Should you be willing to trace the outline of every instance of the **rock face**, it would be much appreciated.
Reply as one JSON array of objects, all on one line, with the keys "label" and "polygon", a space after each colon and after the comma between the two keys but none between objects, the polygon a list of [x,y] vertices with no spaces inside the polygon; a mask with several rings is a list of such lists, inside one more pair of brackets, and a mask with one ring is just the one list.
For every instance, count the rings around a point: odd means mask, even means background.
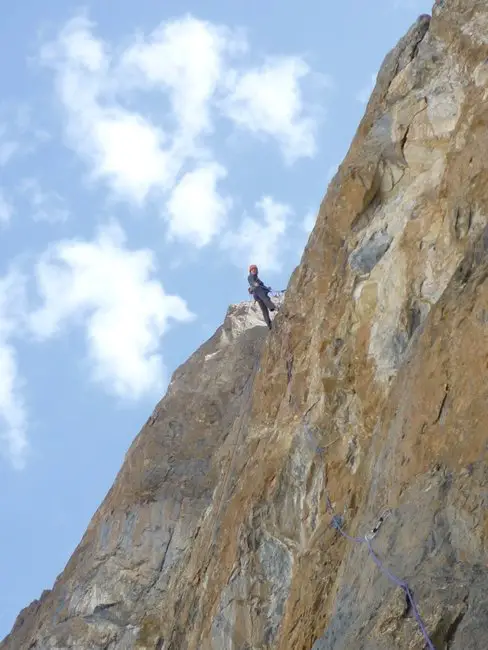
[{"label": "rock face", "polygon": [[[231,308],[221,329],[175,373],[167,394],[133,444],[120,473],[55,587],[22,612],[0,650],[120,649],[197,650],[385,650],[398,649],[479,650],[488,648],[488,172],[488,6],[485,0],[440,0],[430,16],[422,16],[386,58],[359,130],[320,208],[315,227],[270,334],[248,303]],[[395,582],[392,576],[408,583],[415,605]],[[364,536],[381,523],[373,539]],[[422,632],[415,606],[430,640]]]}]

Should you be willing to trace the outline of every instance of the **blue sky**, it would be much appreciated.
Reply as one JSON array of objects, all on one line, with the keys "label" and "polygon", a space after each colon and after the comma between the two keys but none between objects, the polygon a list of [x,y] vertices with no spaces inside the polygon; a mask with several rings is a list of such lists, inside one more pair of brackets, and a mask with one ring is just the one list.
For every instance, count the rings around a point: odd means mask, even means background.
[{"label": "blue sky", "polygon": [[4,55],[0,59],[0,399],[0,576],[0,639],[9,631],[17,612],[54,583],[114,479],[128,447],[162,395],[171,372],[220,324],[229,303],[247,299],[246,275],[249,262],[258,263],[263,279],[275,289],[284,288],[300,257],[328,181],[345,154],[362,115],[380,62],[420,13],[430,12],[432,3],[421,0],[342,0],[341,4],[304,0],[294,3],[249,1],[190,3],[110,0],[79,5],[68,1],[48,0],[44,2],[13,3],[2,17],[0,32]]}]

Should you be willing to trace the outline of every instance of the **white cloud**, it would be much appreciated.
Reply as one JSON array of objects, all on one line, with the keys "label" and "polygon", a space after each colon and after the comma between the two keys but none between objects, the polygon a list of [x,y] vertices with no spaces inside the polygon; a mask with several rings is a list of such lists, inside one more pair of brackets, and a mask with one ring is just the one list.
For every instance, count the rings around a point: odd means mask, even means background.
[{"label": "white cloud", "polygon": [[15,350],[10,341],[19,325],[23,305],[24,293],[24,279],[14,271],[0,279],[0,450],[9,460],[16,469],[22,469],[25,465],[25,461],[28,450],[28,445],[26,432],[27,420],[24,402],[21,391],[22,385],[19,375]]},{"label": "white cloud", "polygon": [[[224,53],[236,49],[227,29],[187,16],[182,19],[162,23],[147,39],[130,44],[117,59],[111,57],[109,47],[93,35],[93,24],[84,18],[75,18],[66,25],[55,42],[42,49],[41,60],[55,70],[57,90],[67,117],[67,133],[69,145],[89,163],[92,178],[105,179],[117,197],[142,204],[152,192],[159,193],[159,200],[163,201],[165,193],[171,191],[184,164],[208,154],[198,140],[203,131],[212,131],[213,124],[210,115],[211,101],[224,70]],[[171,111],[159,111],[157,124],[133,107],[139,97],[134,102],[131,93],[136,90],[155,91],[167,94]],[[121,97],[131,96],[130,110],[122,104]]]},{"label": "white cloud", "polygon": [[108,53],[103,43],[97,40],[92,35],[90,31],[94,24],[80,16],[67,23],[67,24],[61,35],[60,44],[64,47],[67,60],[77,65],[82,69],[88,72],[98,72],[107,68]]},{"label": "white cloud", "polygon": [[177,170],[173,169],[170,155],[161,148],[165,138],[161,130],[139,116],[116,110],[101,116],[93,123],[91,136],[94,144],[94,156],[96,160],[95,175],[108,177],[112,183],[113,189],[120,195],[136,202],[142,204],[153,188],[167,189],[172,183]]},{"label": "white cloud", "polygon": [[329,184],[337,173],[339,169],[339,164],[334,164],[336,165],[331,165],[328,169],[326,175],[326,180],[327,184]]},{"label": "white cloud", "polygon": [[292,213],[290,206],[275,201],[272,197],[264,196],[255,206],[258,211],[262,213],[262,220],[246,215],[236,231],[226,233],[222,241],[222,247],[230,252],[235,263],[242,268],[252,263],[256,263],[262,271],[279,271],[282,265],[284,248],[284,239],[289,223],[289,218]]},{"label": "white cloud", "polygon": [[42,257],[36,269],[38,288],[44,304],[31,315],[31,329],[42,341],[57,334],[70,323],[84,325],[90,361],[93,365],[93,379],[103,384],[107,391],[123,398],[136,399],[146,394],[161,390],[166,380],[160,347],[161,339],[169,327],[170,321],[186,322],[194,318],[184,301],[177,296],[166,294],[161,284],[152,277],[155,271],[154,254],[148,250],[130,251],[125,245],[125,235],[118,225],[113,224],[100,231],[96,241],[88,242],[73,240],[59,242]]},{"label": "white cloud", "polygon": [[317,217],[316,212],[312,210],[310,210],[305,216],[302,223],[302,228],[306,233],[310,233],[313,229],[315,225]]},{"label": "white cloud", "polygon": [[[93,25],[83,18],[72,20],[62,31],[57,41],[44,49],[42,60],[57,70],[57,88],[68,118],[67,132],[70,144],[90,164],[92,178],[105,179],[117,197],[142,205],[151,194],[160,201],[162,213],[169,223],[169,235],[182,238],[198,247],[210,241],[217,225],[224,224],[223,215],[227,201],[216,194],[215,186],[218,179],[224,177],[224,171],[198,143],[199,133],[210,128],[209,103],[222,73],[222,55],[227,46],[226,31],[190,17],[165,23],[152,33],[147,41],[132,44],[122,53],[118,61],[110,60],[108,47],[92,34]],[[165,130],[136,111],[126,109],[116,97],[135,89],[158,90],[168,94],[172,111],[170,115],[162,114],[160,122],[172,122],[173,131]],[[190,212],[184,198],[187,187],[195,189],[204,201],[204,206],[196,205]],[[175,187],[180,170],[190,159],[196,159],[197,167],[186,174]],[[205,154],[205,168],[198,160]],[[189,220],[187,226],[183,222],[183,211]],[[215,209],[214,215],[209,214],[209,209]],[[167,210],[163,207],[168,200]]]},{"label": "white cloud", "polygon": [[50,223],[54,223],[65,222],[69,216],[69,212],[65,206],[65,202],[58,192],[54,191],[44,191],[41,186],[39,181],[34,178],[24,178],[18,186],[18,190],[29,203],[31,210],[31,218],[35,221],[44,221]]},{"label": "white cloud", "polygon": [[0,125],[0,167],[3,167],[10,163],[15,158],[26,157],[26,155],[34,153],[40,144],[46,141],[49,137],[44,130],[34,125],[28,107],[24,104],[12,104],[8,102],[5,104],[0,104],[0,112],[2,116],[2,121]]},{"label": "white cloud", "polygon": [[224,56],[239,49],[239,45],[234,42],[234,35],[226,28],[196,19],[189,14],[180,19],[161,24],[146,41],[137,43],[127,49],[122,58],[122,68],[134,72],[136,84],[147,84],[156,89],[169,91],[171,105],[176,119],[180,137],[188,142],[205,130],[211,128],[210,112],[210,103],[220,83],[225,70]]},{"label": "white cloud", "polygon": [[316,151],[316,122],[305,104],[300,84],[301,80],[311,74],[308,65],[299,57],[285,57],[269,61],[261,67],[236,75],[230,89],[229,96],[223,101],[223,110],[237,125],[257,134],[264,134],[276,138],[280,144],[285,157],[290,163],[301,157],[312,157]]},{"label": "white cloud", "polygon": [[[181,18],[163,22],[151,34],[135,37],[123,51],[117,51],[95,36],[93,24],[83,17],[75,18],[66,25],[55,41],[42,49],[42,62],[55,71],[57,94],[61,101],[67,122],[66,131],[68,144],[87,162],[91,178],[106,181],[116,197],[142,206],[148,198],[159,202],[160,210],[168,225],[169,236],[179,237],[199,247],[208,244],[224,225],[228,200],[216,192],[216,182],[225,176],[207,139],[216,129],[223,114],[239,127],[277,140],[288,162],[314,154],[316,123],[314,111],[306,98],[303,82],[312,76],[310,69],[300,57],[284,57],[267,61],[260,67],[236,70],[233,62],[247,52],[248,44],[239,32],[186,15]],[[158,106],[158,113],[150,120],[145,99],[143,112],[139,104],[142,92],[151,94],[151,106]],[[194,187],[204,201],[202,206],[195,204],[189,211],[187,191]],[[183,213],[189,221],[183,224]]]},{"label": "white cloud", "polygon": [[199,248],[207,245],[226,223],[227,212],[231,205],[230,199],[222,198],[217,191],[216,187],[218,180],[225,177],[226,173],[224,168],[216,164],[210,164],[186,173],[175,187],[167,205],[167,211],[169,223],[169,237],[189,241]]},{"label": "white cloud", "polygon": [[0,167],[4,166],[10,161],[14,154],[18,151],[19,147],[19,143],[17,141],[10,138],[6,136],[8,130],[6,124],[0,124]]},{"label": "white cloud", "polygon": [[61,32],[57,41],[44,47],[41,53],[41,60],[56,71],[56,88],[67,118],[66,132],[68,144],[89,163],[92,178],[106,180],[116,195],[140,204],[145,200],[152,189],[165,187],[170,184],[177,169],[172,172],[168,152],[163,149],[166,137],[161,130],[140,114],[126,110],[113,98],[120,81],[111,66],[111,62],[106,45],[92,34],[92,24],[84,18],[79,17],[69,22]]},{"label": "white cloud", "polygon": [[361,103],[364,104],[368,103],[371,95],[375,87],[377,79],[377,74],[372,74],[370,78],[369,84],[364,87],[356,94],[355,99]]},{"label": "white cloud", "polygon": [[7,199],[1,187],[0,190],[0,223],[5,224],[9,222],[13,214],[14,210],[12,205]]},{"label": "white cloud", "polygon": [[25,465],[25,458],[28,448],[26,429],[26,419],[24,403],[20,393],[20,382],[18,373],[16,356],[14,348],[7,343],[0,340],[0,371],[1,375],[0,388],[0,437],[4,453],[16,469],[23,469]]}]

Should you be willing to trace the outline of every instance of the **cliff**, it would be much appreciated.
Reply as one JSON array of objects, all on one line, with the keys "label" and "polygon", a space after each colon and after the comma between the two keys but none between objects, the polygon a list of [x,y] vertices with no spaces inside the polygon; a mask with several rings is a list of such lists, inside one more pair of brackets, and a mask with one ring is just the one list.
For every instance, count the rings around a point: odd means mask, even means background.
[{"label": "cliff", "polygon": [[442,0],[434,6],[432,19],[423,15],[385,59],[363,120],[319,211],[315,226],[270,334],[247,303],[230,308],[222,328],[175,373],[167,393],[131,447],[115,482],[54,588],[22,612],[0,650],[118,649],[199,650],[289,649],[298,650],[484,649],[488,647],[488,466],[488,381],[488,103],[488,6],[484,0]]}]

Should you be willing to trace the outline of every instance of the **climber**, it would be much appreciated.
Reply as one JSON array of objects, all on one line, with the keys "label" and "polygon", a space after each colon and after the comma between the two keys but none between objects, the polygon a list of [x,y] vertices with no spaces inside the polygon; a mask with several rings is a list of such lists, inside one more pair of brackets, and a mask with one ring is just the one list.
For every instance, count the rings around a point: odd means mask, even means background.
[{"label": "climber", "polygon": [[252,263],[249,268],[249,272],[248,279],[249,287],[248,289],[249,293],[253,295],[254,299],[259,305],[263,314],[264,319],[269,329],[272,328],[269,311],[275,311],[276,307],[270,299],[268,295],[271,290],[271,288],[264,285],[264,283],[258,278],[258,267]]}]

